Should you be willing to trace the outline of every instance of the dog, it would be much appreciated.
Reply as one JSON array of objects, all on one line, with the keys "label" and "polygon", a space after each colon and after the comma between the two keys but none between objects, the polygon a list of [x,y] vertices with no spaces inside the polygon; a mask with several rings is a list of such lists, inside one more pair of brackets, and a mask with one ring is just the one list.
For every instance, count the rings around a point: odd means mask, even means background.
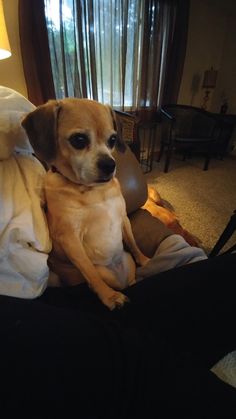
[{"label": "dog", "polygon": [[[144,266],[149,260],[139,249],[135,241],[126,211],[125,203],[118,180],[115,175],[116,169],[116,163],[113,154],[115,147],[120,151],[124,151],[126,146],[118,134],[114,113],[110,107],[89,99],[66,98],[61,100],[51,100],[32,111],[23,119],[22,123],[37,157],[42,161],[46,162],[50,168],[46,174],[45,187],[48,225],[53,244],[53,250],[49,258],[49,267],[58,274],[64,284],[73,285],[86,281],[89,286],[97,295],[104,305],[111,309],[123,306],[128,299],[121,291],[127,286],[135,283],[135,274],[136,266],[134,259],[138,265]],[[133,259],[130,253],[124,250],[123,241],[128,247],[133,255]]]}]

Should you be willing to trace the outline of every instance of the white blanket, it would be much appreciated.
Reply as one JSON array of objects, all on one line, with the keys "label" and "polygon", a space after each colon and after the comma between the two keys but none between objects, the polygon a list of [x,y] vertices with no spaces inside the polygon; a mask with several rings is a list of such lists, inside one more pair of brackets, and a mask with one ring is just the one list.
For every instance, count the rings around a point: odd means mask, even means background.
[{"label": "white blanket", "polygon": [[164,271],[184,265],[190,263],[196,262],[208,258],[203,250],[203,249],[191,246],[185,241],[183,237],[179,235],[174,234],[169,236],[161,242],[154,255],[152,258],[145,266],[137,268],[136,275],[137,282],[145,278]]},{"label": "white blanket", "polygon": [[29,154],[25,156],[15,154],[7,160],[0,161],[0,294],[25,298],[34,298],[42,294],[47,284],[49,272],[47,264],[48,253],[51,249],[51,243],[47,225],[45,215],[41,207],[43,200],[42,192],[43,178],[45,171],[43,167],[36,158]]}]

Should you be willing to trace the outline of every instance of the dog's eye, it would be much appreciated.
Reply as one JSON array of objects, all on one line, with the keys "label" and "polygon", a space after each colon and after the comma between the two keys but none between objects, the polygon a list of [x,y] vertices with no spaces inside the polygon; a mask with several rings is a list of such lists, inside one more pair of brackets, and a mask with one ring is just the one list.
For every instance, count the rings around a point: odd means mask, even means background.
[{"label": "dog's eye", "polygon": [[86,134],[78,133],[74,134],[69,138],[69,140],[70,144],[76,149],[82,149],[86,148],[89,144],[89,139]]},{"label": "dog's eye", "polygon": [[109,148],[113,148],[114,147],[117,140],[117,136],[116,135],[112,135],[109,139],[107,143]]}]

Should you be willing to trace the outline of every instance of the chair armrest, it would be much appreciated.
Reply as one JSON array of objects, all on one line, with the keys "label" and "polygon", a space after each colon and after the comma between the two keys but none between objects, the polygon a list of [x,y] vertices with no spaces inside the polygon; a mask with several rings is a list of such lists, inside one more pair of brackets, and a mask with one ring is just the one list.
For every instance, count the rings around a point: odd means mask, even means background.
[{"label": "chair armrest", "polygon": [[175,117],[168,112],[163,108],[161,108],[159,109],[161,116],[164,116],[171,121],[174,121],[175,119]]},{"label": "chair armrest", "polygon": [[176,120],[175,116],[170,113],[169,111],[167,112],[164,108],[160,108],[159,111],[159,112],[161,123],[166,123],[168,124],[166,128],[162,129],[162,133],[163,137],[162,141],[167,144],[171,144],[175,137],[175,126]]},{"label": "chair armrest", "polygon": [[159,246],[161,242],[169,236],[175,234],[171,230],[162,223],[159,219],[152,216],[148,211],[143,209],[140,209],[129,215],[133,233],[138,246],[145,255],[152,258],[154,254]]}]

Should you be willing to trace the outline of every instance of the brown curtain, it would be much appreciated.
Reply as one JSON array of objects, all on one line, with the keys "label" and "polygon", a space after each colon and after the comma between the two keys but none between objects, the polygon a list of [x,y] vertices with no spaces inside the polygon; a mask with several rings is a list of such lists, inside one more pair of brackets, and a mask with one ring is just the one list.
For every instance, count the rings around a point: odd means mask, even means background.
[{"label": "brown curtain", "polygon": [[19,28],[21,49],[24,71],[29,99],[33,104],[37,106],[45,102],[49,99],[55,98],[55,93],[53,81],[47,33],[43,0],[19,0]]},{"label": "brown curtain", "polygon": [[163,89],[162,104],[173,104],[177,103],[180,86],[181,81],[183,72],[186,50],[188,34],[188,26],[189,16],[190,0],[175,0],[175,8],[174,12],[171,17],[172,21],[173,34],[168,43],[167,56],[166,68],[165,73],[165,80]]}]

